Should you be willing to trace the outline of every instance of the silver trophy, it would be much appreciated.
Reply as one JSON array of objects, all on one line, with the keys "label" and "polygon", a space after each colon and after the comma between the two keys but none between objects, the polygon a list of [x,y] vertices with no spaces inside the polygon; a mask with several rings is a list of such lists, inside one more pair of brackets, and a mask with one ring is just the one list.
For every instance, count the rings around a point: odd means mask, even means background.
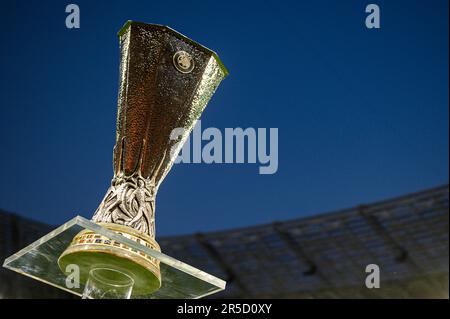
[{"label": "silver trophy", "polygon": [[[224,289],[226,283],[221,280],[163,254],[155,238],[155,199],[159,186],[171,168],[176,156],[216,89],[227,73],[217,54],[168,27],[129,21],[119,32],[121,55],[116,137],[113,155],[114,176],[110,186],[91,221],[78,216],[6,260],[4,265],[11,269],[87,298],[137,298],[200,297]],[[177,140],[171,138],[172,130],[183,128]],[[74,281],[68,285],[70,275]],[[55,277],[49,279],[49,273]]]}]

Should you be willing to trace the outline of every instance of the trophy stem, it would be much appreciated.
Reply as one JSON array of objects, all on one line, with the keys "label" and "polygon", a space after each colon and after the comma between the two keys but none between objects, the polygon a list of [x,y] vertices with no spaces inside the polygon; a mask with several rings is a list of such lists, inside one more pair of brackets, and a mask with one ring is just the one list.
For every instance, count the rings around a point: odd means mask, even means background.
[{"label": "trophy stem", "polygon": [[83,299],[130,299],[134,284],[134,279],[119,270],[99,267],[95,267],[90,270],[88,279],[86,283],[82,298]]}]

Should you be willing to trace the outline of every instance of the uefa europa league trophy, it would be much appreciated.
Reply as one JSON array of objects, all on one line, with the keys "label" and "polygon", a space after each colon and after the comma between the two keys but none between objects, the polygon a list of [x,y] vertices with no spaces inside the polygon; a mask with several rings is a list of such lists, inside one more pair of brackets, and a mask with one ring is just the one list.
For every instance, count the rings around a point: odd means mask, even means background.
[{"label": "uefa europa league trophy", "polygon": [[[108,281],[118,280],[123,283],[129,279],[132,289],[128,296],[145,296],[159,290],[163,278],[160,269],[160,261],[164,261],[171,266],[182,263],[160,253],[160,248],[155,239],[155,197],[159,186],[171,168],[177,154],[221,81],[227,76],[227,71],[215,53],[168,27],[128,21],[119,33],[121,53],[116,138],[113,154],[114,176],[110,186],[90,222],[85,219],[82,230],[73,235],[61,254],[55,257],[61,273],[65,273],[70,265],[78,265],[80,281],[87,288],[98,278]],[[193,273],[195,278],[218,279],[187,265],[178,271]],[[171,133],[176,128],[184,128],[183,133],[177,140],[171,139]],[[93,270],[106,270],[94,277]],[[7,264],[7,259],[5,266],[17,271],[11,264]]]}]

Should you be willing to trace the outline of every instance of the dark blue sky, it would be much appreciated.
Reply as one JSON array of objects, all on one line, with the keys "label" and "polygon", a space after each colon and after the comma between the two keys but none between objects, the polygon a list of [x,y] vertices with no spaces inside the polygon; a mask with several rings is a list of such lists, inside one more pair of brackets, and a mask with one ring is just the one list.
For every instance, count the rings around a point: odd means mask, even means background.
[{"label": "dark blue sky", "polygon": [[202,127],[279,127],[279,171],[274,175],[258,175],[257,164],[176,164],[160,188],[157,200],[157,234],[165,235],[230,228],[287,219],[349,207],[448,183],[449,146],[448,55],[448,1],[372,1],[381,7],[381,30],[369,30],[364,27],[366,1],[206,1],[75,1],[81,8],[81,28],[73,31],[65,28],[65,6],[71,2],[57,1],[11,1],[1,6],[1,114],[0,118],[1,160],[0,207],[47,223],[60,224],[78,214],[90,218],[107,189],[111,179],[118,84],[119,49],[116,33],[127,19],[168,25],[217,52],[230,72],[230,76],[223,82],[202,116]]}]

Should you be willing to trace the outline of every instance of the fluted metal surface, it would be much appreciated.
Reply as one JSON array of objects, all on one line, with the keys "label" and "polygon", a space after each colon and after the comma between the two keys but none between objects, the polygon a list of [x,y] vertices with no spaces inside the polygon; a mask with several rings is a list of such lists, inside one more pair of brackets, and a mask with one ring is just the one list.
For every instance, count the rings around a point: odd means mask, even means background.
[{"label": "fluted metal surface", "polygon": [[[219,84],[228,73],[215,53],[171,29],[164,26],[134,22],[128,22],[119,33],[121,52],[120,75],[116,136],[113,165],[114,175],[111,185],[93,218],[95,222],[120,224],[131,227],[153,238],[155,234],[154,216],[156,191],[170,169],[178,152]],[[177,134],[177,139],[173,138],[172,133],[175,128],[182,129],[182,134]]]}]

